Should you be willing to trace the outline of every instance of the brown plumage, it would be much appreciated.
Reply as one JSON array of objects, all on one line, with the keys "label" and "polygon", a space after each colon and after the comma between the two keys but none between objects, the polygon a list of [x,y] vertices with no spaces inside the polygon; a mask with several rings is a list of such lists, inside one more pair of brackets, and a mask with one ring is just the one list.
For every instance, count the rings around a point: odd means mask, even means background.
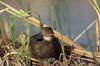
[{"label": "brown plumage", "polygon": [[30,46],[32,53],[32,57],[38,59],[44,59],[53,58],[58,59],[61,52],[61,48],[59,40],[54,36],[54,33],[51,27],[44,27],[40,34],[33,35],[30,39]]}]

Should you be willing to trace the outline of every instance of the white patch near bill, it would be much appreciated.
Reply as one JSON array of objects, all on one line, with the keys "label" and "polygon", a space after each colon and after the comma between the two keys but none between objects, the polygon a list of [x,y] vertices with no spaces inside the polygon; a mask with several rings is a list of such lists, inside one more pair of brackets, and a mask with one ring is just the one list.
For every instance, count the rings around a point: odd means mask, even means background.
[{"label": "white patch near bill", "polygon": [[52,40],[51,37],[44,37],[44,40],[51,41]]}]

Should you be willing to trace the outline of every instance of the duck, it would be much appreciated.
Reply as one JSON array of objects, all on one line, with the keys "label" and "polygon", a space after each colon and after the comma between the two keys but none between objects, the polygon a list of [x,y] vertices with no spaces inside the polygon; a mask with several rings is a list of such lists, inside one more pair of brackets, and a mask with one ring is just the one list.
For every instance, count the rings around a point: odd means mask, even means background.
[{"label": "duck", "polygon": [[59,57],[61,53],[61,46],[58,38],[54,36],[54,32],[52,28],[50,27],[43,27],[43,28],[40,33],[36,34],[32,36],[31,35],[30,41],[29,45],[30,44],[31,53],[32,57],[40,60],[52,58],[59,59]]}]

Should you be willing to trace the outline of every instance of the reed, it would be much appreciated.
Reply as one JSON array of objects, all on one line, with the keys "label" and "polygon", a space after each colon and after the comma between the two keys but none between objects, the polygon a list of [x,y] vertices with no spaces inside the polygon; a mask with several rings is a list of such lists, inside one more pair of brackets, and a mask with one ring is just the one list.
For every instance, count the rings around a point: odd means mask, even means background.
[{"label": "reed", "polygon": [[[99,42],[100,44],[100,39],[99,41],[100,35],[100,29],[99,31],[100,25],[100,7],[98,2],[100,2],[100,1],[96,0],[89,0],[89,2],[94,9],[97,15],[98,22],[97,20],[96,25],[96,46],[97,48],[96,49],[100,49],[99,44],[100,46]],[[97,51],[99,50],[95,50]]]}]

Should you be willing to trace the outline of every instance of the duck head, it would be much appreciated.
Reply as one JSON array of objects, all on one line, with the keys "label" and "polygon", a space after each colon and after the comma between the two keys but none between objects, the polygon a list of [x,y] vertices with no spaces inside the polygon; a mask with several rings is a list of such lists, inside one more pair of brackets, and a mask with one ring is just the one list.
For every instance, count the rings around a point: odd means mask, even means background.
[{"label": "duck head", "polygon": [[49,42],[52,41],[54,37],[54,33],[52,28],[50,27],[44,27],[42,31],[41,30],[43,37],[43,39]]}]

